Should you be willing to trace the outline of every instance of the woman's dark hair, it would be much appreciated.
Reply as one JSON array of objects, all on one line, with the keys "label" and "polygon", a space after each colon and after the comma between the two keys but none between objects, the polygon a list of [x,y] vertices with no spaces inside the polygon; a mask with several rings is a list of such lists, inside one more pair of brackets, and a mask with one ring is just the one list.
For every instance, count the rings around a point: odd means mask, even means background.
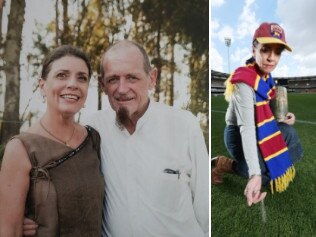
[{"label": "woman's dark hair", "polygon": [[41,78],[46,81],[47,76],[49,73],[51,69],[51,64],[55,61],[65,56],[71,56],[76,57],[81,59],[85,62],[89,72],[89,78],[91,77],[92,73],[92,71],[90,61],[87,55],[82,51],[81,50],[70,45],[63,45],[55,49],[48,54],[43,61],[42,66]]},{"label": "woman's dark hair", "polygon": [[253,56],[251,57],[248,59],[247,59],[245,63],[246,65],[251,64],[255,62],[255,58]]},{"label": "woman's dark hair", "polygon": [[[251,64],[255,62],[255,58],[253,56],[251,57],[248,59],[247,59],[245,63],[246,65]],[[252,43],[253,48],[256,48],[259,43],[255,38]]]},{"label": "woman's dark hair", "polygon": [[252,45],[255,49],[258,45],[260,43],[256,40],[258,39],[254,39],[252,43]]}]

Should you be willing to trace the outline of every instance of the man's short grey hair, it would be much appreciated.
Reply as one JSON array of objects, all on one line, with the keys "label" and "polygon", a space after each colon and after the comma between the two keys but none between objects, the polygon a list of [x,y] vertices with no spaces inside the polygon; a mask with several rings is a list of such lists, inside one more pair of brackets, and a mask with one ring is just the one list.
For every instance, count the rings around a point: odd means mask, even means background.
[{"label": "man's short grey hair", "polygon": [[115,43],[108,47],[101,59],[100,66],[100,74],[101,78],[104,78],[105,71],[104,70],[103,63],[104,65],[104,59],[106,55],[110,50],[120,47],[121,44],[128,44],[136,47],[141,53],[143,57],[144,70],[146,74],[149,74],[151,67],[150,61],[147,53],[143,46],[133,41],[129,40],[123,40]]}]

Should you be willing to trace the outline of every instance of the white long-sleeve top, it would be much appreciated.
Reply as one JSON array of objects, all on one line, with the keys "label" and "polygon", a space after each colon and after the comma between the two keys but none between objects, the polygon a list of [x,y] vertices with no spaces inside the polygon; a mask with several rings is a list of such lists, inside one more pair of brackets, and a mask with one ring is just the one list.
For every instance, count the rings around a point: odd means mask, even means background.
[{"label": "white long-sleeve top", "polygon": [[255,96],[253,88],[244,83],[237,83],[233,85],[235,87],[230,100],[225,119],[227,125],[235,125],[239,126],[240,130],[241,137],[242,143],[242,147],[245,159],[248,166],[248,170],[249,176],[254,175],[261,175],[261,172],[258,155],[258,151],[256,135],[255,114]]},{"label": "white long-sleeve top", "polygon": [[[101,147],[102,169],[105,179],[106,202],[105,207],[105,226],[108,236],[117,237],[204,237],[208,236],[209,215],[208,196],[209,189],[208,156],[203,136],[197,120],[190,112],[174,108],[151,101],[147,110],[137,123],[136,130],[131,136],[126,129],[120,130],[115,124],[115,112],[111,109],[99,111],[90,118],[89,124],[99,131],[101,138]],[[172,174],[164,172],[165,168],[180,172],[180,174]]]}]

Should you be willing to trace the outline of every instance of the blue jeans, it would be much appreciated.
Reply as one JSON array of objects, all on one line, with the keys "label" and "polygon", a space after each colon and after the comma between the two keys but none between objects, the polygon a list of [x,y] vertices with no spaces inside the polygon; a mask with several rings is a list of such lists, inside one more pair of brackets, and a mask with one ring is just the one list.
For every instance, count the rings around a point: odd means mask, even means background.
[{"label": "blue jeans", "polygon": [[[242,146],[241,136],[239,131],[239,127],[234,125],[230,125],[225,127],[224,134],[224,141],[226,148],[231,156],[236,162],[233,163],[233,169],[237,174],[249,178],[248,171],[248,166],[244,157]],[[285,141],[288,147],[291,159],[293,164],[300,160],[303,156],[303,150],[298,136],[295,129],[291,126],[287,124],[283,123],[278,123],[278,126]],[[259,150],[258,146],[258,153],[260,168],[261,168],[262,178],[263,185],[267,185],[270,180],[270,176],[268,170]]]}]

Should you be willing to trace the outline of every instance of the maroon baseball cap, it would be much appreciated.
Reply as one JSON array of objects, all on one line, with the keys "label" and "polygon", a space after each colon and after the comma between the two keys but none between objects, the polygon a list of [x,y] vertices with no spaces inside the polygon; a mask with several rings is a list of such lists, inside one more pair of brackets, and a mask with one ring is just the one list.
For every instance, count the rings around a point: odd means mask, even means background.
[{"label": "maroon baseball cap", "polygon": [[285,37],[285,33],[282,27],[276,23],[271,23],[263,22],[255,32],[253,38],[253,40],[257,40],[259,43],[264,44],[280,44],[284,45],[287,50],[291,52],[292,50],[288,44],[286,42]]}]

